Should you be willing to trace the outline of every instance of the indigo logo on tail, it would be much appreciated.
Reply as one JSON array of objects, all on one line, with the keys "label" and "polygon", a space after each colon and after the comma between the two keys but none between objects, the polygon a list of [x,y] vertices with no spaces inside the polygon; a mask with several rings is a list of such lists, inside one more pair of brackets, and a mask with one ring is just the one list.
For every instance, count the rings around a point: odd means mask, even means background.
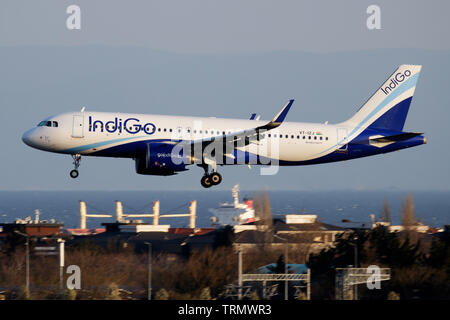
[{"label": "indigo logo on tail", "polygon": [[394,90],[397,86],[411,75],[411,71],[410,70],[406,70],[402,73],[400,72],[394,75],[395,76],[390,79],[391,80],[386,87],[383,88],[383,86],[381,89],[384,94],[387,95]]}]

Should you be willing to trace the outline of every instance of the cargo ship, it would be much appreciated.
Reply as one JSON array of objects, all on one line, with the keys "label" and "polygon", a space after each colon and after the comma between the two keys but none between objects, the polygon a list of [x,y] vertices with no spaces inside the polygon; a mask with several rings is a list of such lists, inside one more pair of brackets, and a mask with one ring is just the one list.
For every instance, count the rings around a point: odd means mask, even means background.
[{"label": "cargo ship", "polygon": [[227,202],[221,203],[219,207],[215,208],[210,208],[209,211],[213,214],[211,217],[211,222],[215,225],[221,226],[243,224],[253,222],[255,221],[255,212],[253,206],[253,201],[251,198],[245,197],[242,202],[239,202],[239,185],[235,185],[232,190],[233,203]]}]

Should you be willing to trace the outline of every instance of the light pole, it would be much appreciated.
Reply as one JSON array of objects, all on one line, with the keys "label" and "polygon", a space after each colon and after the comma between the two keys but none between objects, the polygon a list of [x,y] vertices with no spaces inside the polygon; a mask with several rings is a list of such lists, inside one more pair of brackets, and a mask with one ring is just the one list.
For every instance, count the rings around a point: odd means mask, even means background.
[{"label": "light pole", "polygon": [[243,283],[242,278],[242,252],[240,246],[238,246],[238,300],[242,300],[242,287]]},{"label": "light pole", "polygon": [[[349,246],[350,245],[354,247],[354,267],[355,269],[358,268],[358,246],[357,241],[358,239],[356,233],[354,239],[355,243],[349,242]],[[355,284],[353,285],[354,289],[354,300],[357,300],[358,291],[357,290],[357,284]]]},{"label": "light pole", "polygon": [[[275,234],[273,236],[285,242],[285,271],[284,271],[287,276],[288,272],[288,240],[279,236]],[[288,300],[288,280],[285,280],[285,300]]]},{"label": "light pole", "polygon": [[[350,243],[350,245],[354,247],[354,268],[358,268],[358,248],[357,243]],[[355,284],[354,287],[354,300],[357,300],[358,291],[357,290],[357,284]]]},{"label": "light pole", "polygon": [[[354,255],[355,260],[354,263],[355,263],[354,267],[358,269],[358,235],[357,235],[354,230],[355,239],[354,237],[355,243],[353,243],[349,242],[349,244],[355,248]],[[366,222],[357,221],[353,221],[348,219],[342,219],[342,222],[345,223],[361,223],[361,227],[362,229],[363,228],[367,225],[365,225]],[[355,284],[353,286],[353,298],[354,300],[358,300],[358,286],[359,285]],[[358,230],[360,229],[360,228],[354,228]]]},{"label": "light pole", "polygon": [[148,242],[145,242],[145,243],[148,247],[148,300],[151,300],[152,288],[152,244]]},{"label": "light pole", "polygon": [[[354,230],[354,239],[355,243],[349,242],[350,245],[354,247],[354,268],[358,268],[358,243],[357,245],[358,235],[357,235]],[[363,224],[360,226],[364,227],[366,225],[362,222],[355,222],[348,219],[343,219],[342,222],[345,223],[359,223]],[[354,287],[354,300],[357,300],[358,291],[357,290],[357,284],[355,284]],[[358,229],[360,228],[355,228]]]},{"label": "light pole", "polygon": [[17,234],[22,236],[26,238],[26,245],[25,243],[26,249],[26,290],[27,294],[29,294],[30,284],[30,270],[29,251],[29,235],[21,232],[17,230],[13,231]]},{"label": "light pole", "polygon": [[63,297],[63,272],[64,268],[65,252],[65,245],[64,247],[65,240],[64,240],[60,238],[56,240],[59,244],[59,287],[61,300]]}]

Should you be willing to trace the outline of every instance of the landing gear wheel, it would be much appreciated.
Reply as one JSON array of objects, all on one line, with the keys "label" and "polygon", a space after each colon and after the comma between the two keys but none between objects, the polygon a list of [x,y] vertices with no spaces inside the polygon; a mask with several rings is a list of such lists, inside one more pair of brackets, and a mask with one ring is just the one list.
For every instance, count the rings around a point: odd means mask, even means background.
[{"label": "landing gear wheel", "polygon": [[212,178],[208,175],[204,175],[201,179],[201,184],[204,188],[208,188],[212,186],[213,185],[211,179]]},{"label": "landing gear wheel", "polygon": [[79,176],[79,173],[77,169],[79,168],[81,160],[81,155],[77,154],[73,155],[72,154],[73,161],[74,159],[73,165],[74,163],[74,168],[70,173],[71,178],[75,179],[76,178]]},{"label": "landing gear wheel", "polygon": [[70,170],[70,174],[71,178],[75,178],[74,179],[78,177],[79,173],[77,169],[76,171],[75,169],[71,171]]},{"label": "landing gear wheel", "polygon": [[222,177],[218,172],[214,172],[210,175],[210,179],[213,185],[217,185],[221,183],[222,181]]}]

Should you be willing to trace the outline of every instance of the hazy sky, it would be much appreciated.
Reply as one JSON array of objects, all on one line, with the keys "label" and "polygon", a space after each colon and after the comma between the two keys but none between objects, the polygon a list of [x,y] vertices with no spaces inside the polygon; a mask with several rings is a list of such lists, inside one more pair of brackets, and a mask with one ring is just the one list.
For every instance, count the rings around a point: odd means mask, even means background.
[{"label": "hazy sky", "polygon": [[[13,0],[2,0],[0,6],[0,45],[78,45],[82,44],[133,45],[181,53],[231,53],[292,50],[320,52],[343,51],[378,48],[412,48],[449,49],[448,32],[450,28],[450,2],[445,0],[424,1],[400,0],[393,1],[353,0],[338,1],[258,0],[173,0],[167,1],[81,0],[75,1],[47,0],[35,1]],[[74,3],[81,8],[81,30],[69,31],[66,27],[66,8]],[[367,8],[375,3],[381,10],[381,30],[369,30],[365,24],[370,14],[366,13]]]},{"label": "hazy sky", "polygon": [[[92,110],[246,118],[253,112],[259,112],[264,119],[270,119],[290,97],[297,99],[287,121],[338,122],[349,118],[398,65],[404,63],[423,64],[423,70],[406,124],[405,129],[426,132],[428,145],[385,155],[339,163],[282,169],[276,176],[260,176],[258,169],[249,170],[246,166],[222,168],[224,180],[220,188],[227,189],[239,182],[243,190],[257,188],[314,190],[335,189],[429,189],[449,190],[450,172],[447,124],[450,116],[449,105],[450,42],[446,41],[450,30],[450,1],[209,1],[34,1],[2,0],[0,6],[0,114],[3,124],[0,128],[1,144],[0,190],[43,189],[47,190],[200,189],[201,169],[194,167],[188,172],[167,178],[135,175],[133,161],[120,159],[84,158],[80,168],[80,177],[74,181],[67,175],[72,166],[70,157],[38,151],[25,146],[20,139],[22,133],[48,115],[79,109],[84,106]],[[67,7],[73,3],[81,7],[81,30],[67,30]],[[381,30],[369,30],[366,25],[368,5],[377,4],[381,10]]]}]

